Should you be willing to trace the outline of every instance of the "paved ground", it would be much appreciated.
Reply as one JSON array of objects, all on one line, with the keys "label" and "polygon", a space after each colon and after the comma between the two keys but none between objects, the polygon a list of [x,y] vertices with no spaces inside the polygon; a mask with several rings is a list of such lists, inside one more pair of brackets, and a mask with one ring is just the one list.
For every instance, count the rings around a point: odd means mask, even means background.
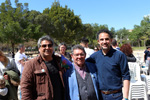
[{"label": "paved ground", "polygon": [[142,62],[144,62],[144,50],[135,50],[137,51],[133,51],[134,56]]}]

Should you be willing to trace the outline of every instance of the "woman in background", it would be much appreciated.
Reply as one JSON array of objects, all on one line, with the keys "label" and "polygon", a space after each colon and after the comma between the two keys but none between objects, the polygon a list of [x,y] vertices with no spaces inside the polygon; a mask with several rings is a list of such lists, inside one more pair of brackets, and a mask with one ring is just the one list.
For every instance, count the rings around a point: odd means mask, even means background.
[{"label": "woman in background", "polygon": [[20,79],[19,77],[20,73],[19,73],[18,69],[17,69],[13,59],[10,61],[11,60],[7,58],[1,50],[0,51],[0,100],[18,100],[17,93],[17,88],[20,83]]},{"label": "woman in background", "polygon": [[2,51],[0,49],[0,71],[1,69],[0,73],[3,73],[8,70],[12,70],[15,71],[20,77],[20,73],[13,58],[11,60],[7,57],[6,57]]},{"label": "woman in background", "polygon": [[64,43],[60,43],[58,48],[59,50],[59,54],[61,54],[62,55],[70,61],[72,61],[72,59],[70,53],[66,52],[67,48],[66,44]]},{"label": "woman in background", "polygon": [[120,52],[121,50],[127,57],[127,61],[130,62],[136,62],[136,59],[134,55],[133,56],[133,52],[132,48],[130,44],[126,43],[127,44],[123,44],[120,48]]},{"label": "woman in background", "polygon": [[0,49],[0,69],[1,71],[0,72],[1,74],[5,72],[3,71],[8,68],[9,66],[10,68],[10,61],[4,54]]}]

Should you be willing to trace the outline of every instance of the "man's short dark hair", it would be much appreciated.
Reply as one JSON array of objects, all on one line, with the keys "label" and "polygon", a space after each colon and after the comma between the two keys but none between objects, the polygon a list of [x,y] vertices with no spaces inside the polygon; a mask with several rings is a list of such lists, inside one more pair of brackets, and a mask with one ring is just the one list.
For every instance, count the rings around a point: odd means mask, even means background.
[{"label": "man's short dark hair", "polygon": [[103,32],[108,34],[111,39],[113,38],[112,33],[107,29],[103,29],[99,30],[99,32],[97,34],[97,39],[99,39],[99,34],[103,33]]},{"label": "man's short dark hair", "polygon": [[117,43],[116,39],[113,39],[112,41],[112,45],[115,46],[117,45]]},{"label": "man's short dark hair", "polygon": [[148,50],[150,47],[149,45],[147,48]]},{"label": "man's short dark hair", "polygon": [[89,42],[90,41],[86,38],[82,38],[81,40],[82,41],[80,42],[85,44]]},{"label": "man's short dark hair", "polygon": [[23,44],[19,44],[18,49],[19,50],[25,46]]}]

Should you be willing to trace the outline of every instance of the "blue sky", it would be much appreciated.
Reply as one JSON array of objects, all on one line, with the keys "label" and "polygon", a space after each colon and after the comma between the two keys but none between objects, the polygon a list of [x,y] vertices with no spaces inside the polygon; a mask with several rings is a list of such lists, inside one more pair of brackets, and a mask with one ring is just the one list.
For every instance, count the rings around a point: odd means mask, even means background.
[{"label": "blue sky", "polygon": [[[82,21],[83,24],[89,23],[92,24],[96,23],[100,25],[102,25],[107,24],[109,28],[114,27],[116,31],[117,30],[125,27],[127,29],[133,29],[134,27],[134,25],[140,25],[140,23],[144,16],[150,14],[150,0],[59,0],[61,6],[65,7],[66,4],[71,10],[74,10],[75,15],[80,15],[80,17]],[[51,8],[51,6],[54,1],[55,0],[19,0],[20,3],[25,3],[23,2],[29,3],[29,10],[34,10],[42,12],[45,8]],[[5,1],[6,0],[0,0],[0,4]],[[15,0],[11,0],[11,1],[13,4]]]}]

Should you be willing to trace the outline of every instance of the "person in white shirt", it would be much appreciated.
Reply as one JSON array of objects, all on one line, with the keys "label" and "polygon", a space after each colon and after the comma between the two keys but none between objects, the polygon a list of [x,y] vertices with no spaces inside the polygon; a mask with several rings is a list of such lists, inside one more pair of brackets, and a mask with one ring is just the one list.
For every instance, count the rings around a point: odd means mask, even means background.
[{"label": "person in white shirt", "polygon": [[21,43],[18,47],[18,51],[15,55],[15,60],[17,67],[21,74],[22,74],[23,68],[24,65],[26,60],[27,60],[27,57],[24,52],[25,52],[25,46],[22,44]]},{"label": "person in white shirt", "polygon": [[[21,43],[18,47],[18,51],[15,55],[15,62],[17,66],[18,70],[19,70],[21,75],[20,78],[21,79],[22,74],[24,67],[25,61],[29,60],[27,58],[27,57],[24,52],[25,52],[25,46],[22,44]],[[21,100],[21,89],[19,88],[21,88],[19,84],[18,89],[18,99]]]},{"label": "person in white shirt", "polygon": [[86,38],[82,38],[80,45],[84,47],[86,54],[86,58],[90,57],[90,55],[94,53],[94,50],[89,48],[88,46],[89,40]]}]

